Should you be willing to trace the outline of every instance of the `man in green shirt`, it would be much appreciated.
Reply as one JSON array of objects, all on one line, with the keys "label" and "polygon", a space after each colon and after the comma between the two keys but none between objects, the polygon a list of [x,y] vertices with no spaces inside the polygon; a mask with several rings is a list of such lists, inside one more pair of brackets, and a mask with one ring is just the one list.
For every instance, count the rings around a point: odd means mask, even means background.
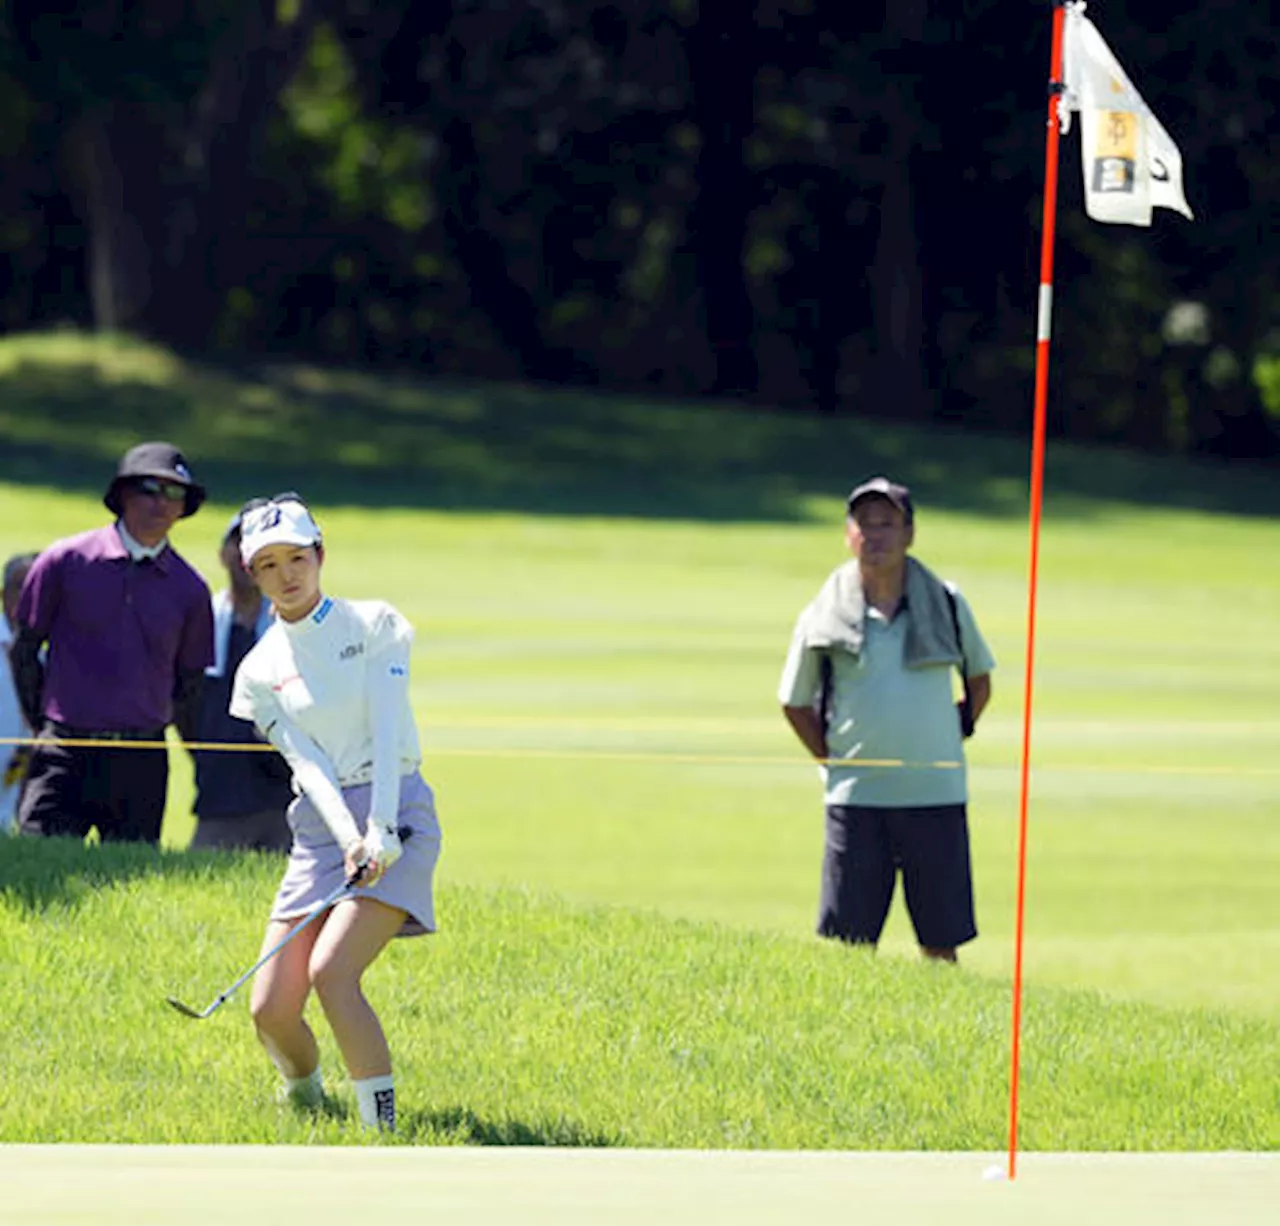
[{"label": "man in green shirt", "polygon": [[[818,934],[874,947],[882,933],[899,870],[910,915],[924,956],[954,962],[957,947],[976,936],[966,811],[967,787],[962,741],[989,702],[994,659],[963,596],[908,554],[914,540],[914,511],[908,488],[878,476],[855,488],[847,499],[846,542],[853,558],[834,571],[798,620],[777,694],[785,716],[800,741],[825,767],[826,838]],[[965,678],[966,699],[959,713],[953,696],[952,668]]]}]

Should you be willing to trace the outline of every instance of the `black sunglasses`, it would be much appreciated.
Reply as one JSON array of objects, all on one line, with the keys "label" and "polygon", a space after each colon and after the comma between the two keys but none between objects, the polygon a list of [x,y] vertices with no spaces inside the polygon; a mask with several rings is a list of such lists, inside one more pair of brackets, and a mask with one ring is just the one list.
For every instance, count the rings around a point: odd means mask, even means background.
[{"label": "black sunglasses", "polygon": [[240,511],[241,517],[250,512],[265,506],[287,502],[295,502],[305,507],[305,502],[297,492],[291,490],[282,492],[269,497],[255,497],[245,502]]},{"label": "black sunglasses", "polygon": [[143,477],[135,480],[132,484],[134,489],[151,497],[161,497],[170,501],[185,501],[187,494],[187,487],[180,483],[163,480],[151,477]]}]

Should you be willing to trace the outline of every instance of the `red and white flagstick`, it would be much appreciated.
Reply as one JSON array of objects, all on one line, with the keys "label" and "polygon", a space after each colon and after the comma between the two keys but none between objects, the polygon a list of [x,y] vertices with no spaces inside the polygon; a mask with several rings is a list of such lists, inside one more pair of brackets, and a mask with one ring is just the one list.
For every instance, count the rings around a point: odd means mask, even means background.
[{"label": "red and white flagstick", "polygon": [[1034,419],[1030,490],[1029,567],[1017,864],[1009,1122],[1007,1175],[1010,1180],[1016,1178],[1020,1065],[1020,1051],[1028,802],[1036,607],[1041,515],[1042,511],[1047,402],[1060,137],[1059,110],[1063,89],[1063,66],[1064,0],[1054,0],[1050,73],[1039,293],[1038,300]]}]

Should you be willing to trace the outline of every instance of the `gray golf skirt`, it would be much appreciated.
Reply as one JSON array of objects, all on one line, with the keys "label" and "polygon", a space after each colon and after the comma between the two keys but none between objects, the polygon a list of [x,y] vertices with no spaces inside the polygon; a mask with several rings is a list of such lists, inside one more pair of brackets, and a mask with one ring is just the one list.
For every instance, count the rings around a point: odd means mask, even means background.
[{"label": "gray golf skirt", "polygon": [[[351,896],[371,898],[407,912],[399,936],[417,936],[436,931],[433,885],[434,873],[441,851],[441,835],[431,789],[417,772],[401,777],[398,825],[412,830],[403,845],[403,855],[372,888],[355,888]],[[343,852],[311,801],[305,795],[296,797],[286,813],[293,837],[288,865],[271,909],[271,919],[285,921],[302,916],[341,885],[345,878]],[[342,788],[342,794],[359,828],[363,828],[369,809],[371,784]]]}]

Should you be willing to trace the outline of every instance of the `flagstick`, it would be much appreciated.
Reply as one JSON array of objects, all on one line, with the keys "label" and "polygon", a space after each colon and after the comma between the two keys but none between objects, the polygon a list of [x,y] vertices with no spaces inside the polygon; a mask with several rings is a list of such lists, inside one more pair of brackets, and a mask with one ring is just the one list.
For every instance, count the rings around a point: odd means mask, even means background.
[{"label": "flagstick", "polygon": [[1028,596],[1018,836],[1009,1121],[1007,1177],[1016,1179],[1018,1119],[1028,801],[1036,605],[1045,444],[1060,135],[1058,115],[1062,89],[1063,59],[1064,0],[1054,0],[1038,310],[1033,441],[1031,468]]}]

